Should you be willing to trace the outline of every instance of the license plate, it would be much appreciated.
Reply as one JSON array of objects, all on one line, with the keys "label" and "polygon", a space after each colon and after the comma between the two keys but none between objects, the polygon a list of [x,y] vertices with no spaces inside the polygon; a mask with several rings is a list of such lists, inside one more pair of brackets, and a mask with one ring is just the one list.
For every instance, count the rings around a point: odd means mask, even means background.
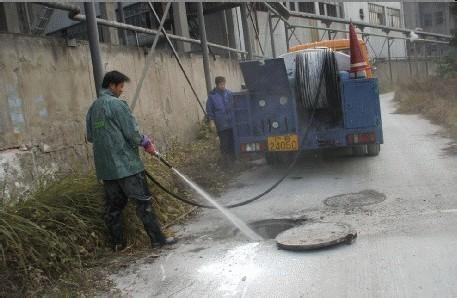
[{"label": "license plate", "polygon": [[298,136],[294,134],[290,135],[282,136],[276,136],[268,137],[268,151],[298,151]]}]

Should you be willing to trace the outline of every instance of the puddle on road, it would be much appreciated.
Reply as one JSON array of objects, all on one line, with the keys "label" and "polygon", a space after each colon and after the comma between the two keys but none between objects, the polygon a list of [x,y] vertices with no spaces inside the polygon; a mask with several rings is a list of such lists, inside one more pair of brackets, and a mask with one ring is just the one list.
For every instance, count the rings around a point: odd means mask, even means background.
[{"label": "puddle on road", "polygon": [[330,207],[341,208],[355,208],[360,207],[377,204],[382,202],[386,199],[386,195],[382,193],[378,192],[374,190],[365,190],[355,193],[351,193],[338,195],[330,197],[324,200],[324,204]]}]

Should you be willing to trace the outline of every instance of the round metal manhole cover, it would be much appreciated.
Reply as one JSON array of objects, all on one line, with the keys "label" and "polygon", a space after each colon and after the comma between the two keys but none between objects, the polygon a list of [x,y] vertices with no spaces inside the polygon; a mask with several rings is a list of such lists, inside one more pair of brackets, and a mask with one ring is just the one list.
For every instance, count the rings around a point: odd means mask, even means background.
[{"label": "round metal manhole cover", "polygon": [[360,207],[370,205],[377,204],[385,200],[386,196],[382,193],[378,192],[374,190],[365,190],[360,192],[354,193],[344,194],[330,197],[324,200],[324,204],[330,207],[348,208],[355,207]]},{"label": "round metal manhole cover", "polygon": [[304,250],[310,250],[328,247],[344,243],[350,244],[357,237],[357,233],[348,225],[344,223],[322,222],[311,223],[302,225],[292,228],[281,233],[276,237],[276,241],[279,248],[289,250],[299,251]]}]

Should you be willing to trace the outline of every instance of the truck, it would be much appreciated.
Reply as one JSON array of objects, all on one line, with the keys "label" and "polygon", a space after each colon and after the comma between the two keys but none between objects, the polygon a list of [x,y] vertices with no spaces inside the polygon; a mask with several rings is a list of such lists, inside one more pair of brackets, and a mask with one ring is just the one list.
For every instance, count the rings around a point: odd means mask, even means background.
[{"label": "truck", "polygon": [[[291,161],[297,152],[330,148],[350,148],[353,156],[375,156],[379,154],[383,140],[382,123],[378,83],[377,79],[372,77],[370,69],[363,77],[353,78],[349,75],[349,56],[344,53],[345,47],[349,49],[349,40],[334,41],[304,45],[293,48],[287,53],[277,58],[241,62],[240,67],[244,78],[246,89],[233,93],[233,102],[234,144],[237,157],[253,153],[264,154],[268,164],[279,164]],[[319,68],[309,70],[309,65],[315,64],[314,57],[322,56],[319,51],[330,53],[326,66],[333,64],[337,66],[325,70],[325,75],[331,77],[325,88],[313,76]],[[311,94],[317,90],[324,89],[328,102],[320,105],[316,102],[310,102]],[[360,41],[364,59],[368,62],[365,45]],[[303,62],[303,57],[309,57],[307,61]],[[308,96],[306,101],[302,100]]]}]

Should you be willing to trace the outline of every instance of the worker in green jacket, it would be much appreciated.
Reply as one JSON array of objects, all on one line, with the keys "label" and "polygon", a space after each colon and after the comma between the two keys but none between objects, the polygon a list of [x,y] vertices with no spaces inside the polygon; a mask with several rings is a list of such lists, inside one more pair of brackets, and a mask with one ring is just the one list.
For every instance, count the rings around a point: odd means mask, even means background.
[{"label": "worker in green jacket", "polygon": [[139,146],[143,147],[145,151],[151,154],[156,153],[155,146],[149,137],[140,134],[137,123],[126,101],[119,98],[123,91],[124,83],[130,81],[127,76],[117,71],[110,71],[103,78],[101,94],[93,103],[86,115],[87,140],[93,144],[93,151],[97,178],[103,181],[106,197],[107,213],[105,219],[111,238],[113,250],[122,250],[126,245],[123,235],[122,218],[122,210],[126,207],[129,198],[134,200],[138,217],[142,220],[145,229],[150,239],[153,247],[175,243],[174,238],[167,238],[162,232],[150,202],[152,196],[148,188],[144,170],[144,166],[139,154]]}]

